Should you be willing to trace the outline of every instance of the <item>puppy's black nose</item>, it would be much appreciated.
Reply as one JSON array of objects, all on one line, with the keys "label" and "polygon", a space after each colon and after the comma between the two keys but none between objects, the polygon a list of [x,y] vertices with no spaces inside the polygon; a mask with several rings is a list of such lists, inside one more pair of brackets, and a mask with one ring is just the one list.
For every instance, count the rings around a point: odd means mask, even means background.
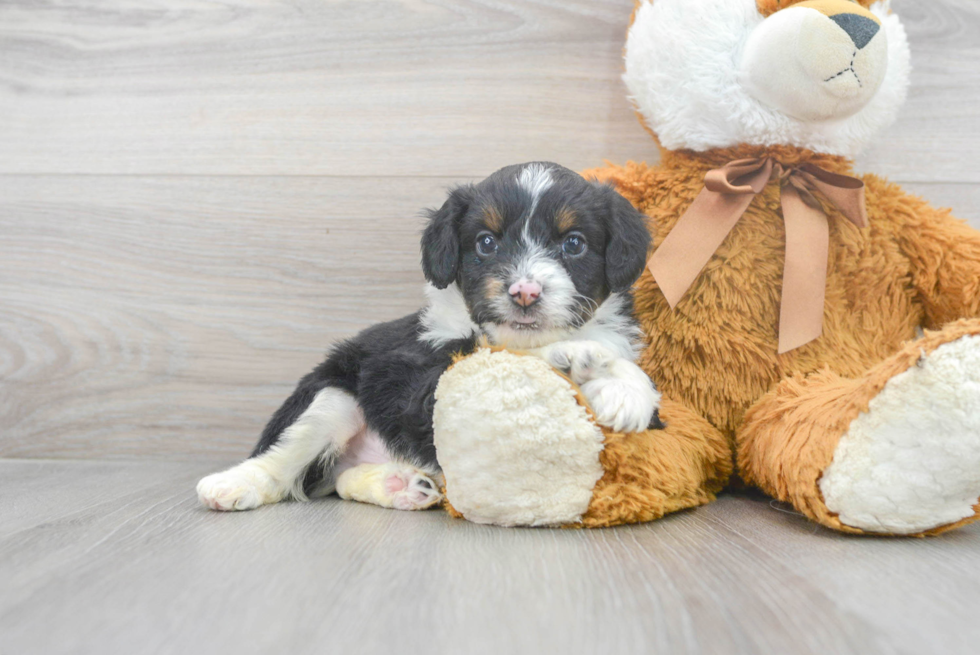
[{"label": "puppy's black nose", "polygon": [[860,15],[848,13],[842,13],[829,17],[835,22],[849,35],[852,41],[859,50],[864,48],[874,37],[880,29],[880,25],[872,19]]},{"label": "puppy's black nose", "polygon": [[514,302],[523,307],[528,307],[537,302],[540,297],[542,290],[541,284],[523,279],[509,286],[509,294]]}]

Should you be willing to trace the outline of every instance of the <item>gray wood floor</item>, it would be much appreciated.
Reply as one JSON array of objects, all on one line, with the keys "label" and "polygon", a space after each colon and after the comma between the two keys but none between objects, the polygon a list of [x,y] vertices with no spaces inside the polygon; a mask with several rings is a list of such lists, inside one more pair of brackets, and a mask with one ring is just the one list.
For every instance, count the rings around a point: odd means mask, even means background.
[{"label": "gray wood floor", "polygon": [[[446,653],[977,653],[980,640],[980,526],[927,541],[856,539],[829,533],[763,498],[737,496],[649,525],[594,532],[492,529],[451,520],[439,511],[408,514],[330,500],[228,515],[205,512],[192,498],[195,479],[246,454],[268,414],[332,341],[417,308],[421,301],[417,243],[421,208],[440,204],[446,187],[518,161],[549,158],[574,168],[658,156],[636,120],[620,80],[622,42],[633,0],[391,0],[376,1],[6,0],[0,3],[0,458],[0,575],[0,653]],[[910,35],[915,67],[909,100],[900,118],[858,162],[980,225],[980,4],[973,0],[894,0]]]},{"label": "gray wood floor", "polygon": [[305,504],[289,503],[240,514],[218,514],[198,507],[188,490],[208,465],[155,462],[0,460],[4,502],[0,507],[0,650],[4,653],[416,653],[584,653],[759,654],[976,653],[980,634],[979,525],[935,540],[860,539],[836,535],[758,497],[725,497],[713,505],[647,525],[595,531],[496,529],[451,519],[441,511],[405,513],[331,499]]}]

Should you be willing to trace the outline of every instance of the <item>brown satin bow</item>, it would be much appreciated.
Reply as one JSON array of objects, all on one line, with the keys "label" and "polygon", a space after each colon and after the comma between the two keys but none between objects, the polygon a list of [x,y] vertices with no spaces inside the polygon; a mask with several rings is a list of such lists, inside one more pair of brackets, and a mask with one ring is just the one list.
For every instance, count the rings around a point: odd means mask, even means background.
[{"label": "brown satin bow", "polygon": [[855,225],[863,229],[867,224],[863,181],[856,178],[830,172],[809,163],[794,168],[786,167],[771,158],[737,160],[707,173],[704,188],[649,260],[648,267],[672,309],[678,303],[754,199],[772,178],[779,180],[786,237],[785,260],[779,329],[779,354],[788,352],[819,337],[822,329],[829,243],[829,223],[813,191],[818,191]]}]

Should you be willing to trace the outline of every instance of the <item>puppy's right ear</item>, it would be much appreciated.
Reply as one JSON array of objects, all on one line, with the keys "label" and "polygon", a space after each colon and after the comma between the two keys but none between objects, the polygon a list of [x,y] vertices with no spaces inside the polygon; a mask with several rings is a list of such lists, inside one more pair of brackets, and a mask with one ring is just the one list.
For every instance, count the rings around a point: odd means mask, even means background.
[{"label": "puppy's right ear", "polygon": [[424,231],[421,244],[423,271],[426,279],[438,289],[444,289],[454,282],[458,273],[460,261],[460,253],[459,230],[461,221],[469,209],[472,195],[472,187],[458,187],[450,192],[449,197],[440,209],[427,211],[429,221]]}]

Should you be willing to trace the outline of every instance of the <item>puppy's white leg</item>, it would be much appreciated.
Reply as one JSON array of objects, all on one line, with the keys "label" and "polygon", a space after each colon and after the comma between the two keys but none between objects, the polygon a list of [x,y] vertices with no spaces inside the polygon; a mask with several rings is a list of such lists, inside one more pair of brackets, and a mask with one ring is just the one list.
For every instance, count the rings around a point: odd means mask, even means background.
[{"label": "puppy's white leg", "polygon": [[612,361],[601,376],[589,380],[581,384],[582,391],[595,412],[597,420],[600,424],[609,427],[618,432],[634,432],[645,430],[651,423],[654,413],[658,409],[661,396],[647,375],[636,364],[620,358]]},{"label": "puppy's white leg", "polygon": [[343,390],[331,387],[321,390],[300,417],[282,432],[273,446],[263,453],[225,471],[205,477],[197,485],[198,497],[203,504],[215,510],[244,510],[280,501],[288,496],[301,500],[307,499],[303,489],[303,477],[308,467],[323,456],[342,451],[348,441],[365,428],[364,417],[354,397]]},{"label": "puppy's white leg", "polygon": [[618,432],[633,432],[643,430],[649,426],[660,403],[660,395],[647,375],[634,363],[617,356],[614,351],[596,341],[561,341],[531,352],[547,360],[551,365],[566,372],[573,381],[578,384],[593,410],[599,423]]},{"label": "puppy's white leg", "polygon": [[381,464],[360,464],[341,473],[337,480],[336,491],[341,498],[402,510],[417,510],[429,508],[442,500],[437,479],[441,480],[441,475],[424,471],[411,465],[399,462],[389,462]]}]

